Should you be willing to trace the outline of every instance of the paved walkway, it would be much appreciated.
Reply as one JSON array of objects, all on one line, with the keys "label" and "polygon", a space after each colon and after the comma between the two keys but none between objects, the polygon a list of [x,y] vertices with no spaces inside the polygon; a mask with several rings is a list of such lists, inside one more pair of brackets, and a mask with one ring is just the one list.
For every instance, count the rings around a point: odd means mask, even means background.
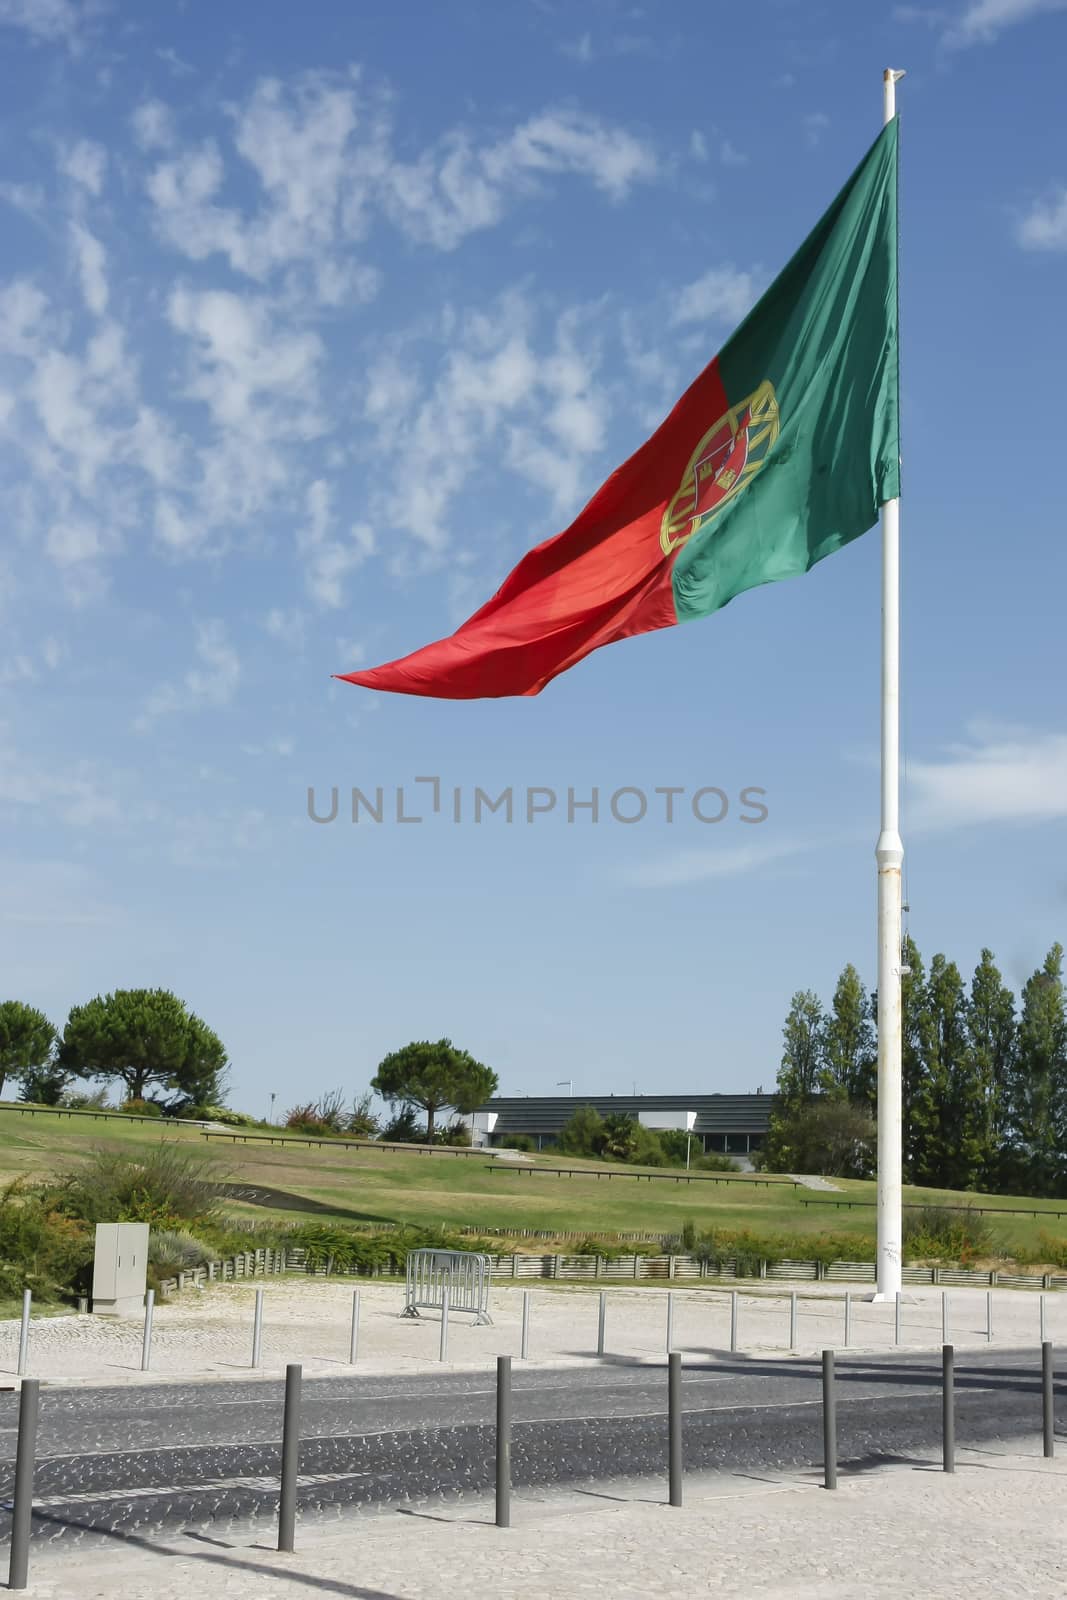
[{"label": "paved walkway", "polygon": [[[280,1373],[287,1362],[301,1362],[309,1374],[348,1366],[353,1280],[287,1276],[188,1291],[156,1309],[150,1378],[236,1377],[250,1371],[255,1289],[264,1288],[262,1371]],[[140,1381],[142,1320],[81,1316],[35,1318],[31,1325],[28,1374],[42,1379],[109,1384]],[[790,1345],[792,1289],[797,1292],[796,1351],[811,1355],[826,1347],[844,1349],[844,1285],[824,1283],[774,1284],[746,1280],[738,1285],[738,1351],[786,1356]],[[409,1321],[400,1316],[405,1294],[402,1285],[362,1281],[359,1366],[363,1372],[397,1373],[439,1370],[440,1322],[437,1312]],[[582,1365],[597,1358],[598,1288],[531,1284],[530,1359],[540,1365]],[[633,1287],[607,1282],[606,1356],[661,1363],[666,1347],[667,1285]],[[448,1364],[455,1368],[487,1369],[499,1354],[519,1355],[523,1289],[505,1282],[492,1288],[493,1327],[479,1327],[458,1314],[449,1321]],[[673,1347],[696,1360],[730,1349],[730,1291],[677,1286],[673,1296]],[[1040,1294],[1004,1289],[993,1294],[993,1345],[1035,1349],[1041,1338]],[[908,1289],[901,1308],[900,1348],[936,1351],[942,1343],[942,1293],[935,1288]],[[850,1346],[853,1350],[884,1351],[897,1345],[895,1306],[870,1303],[870,1286],[857,1285],[851,1296]],[[948,1292],[948,1338],[960,1348],[986,1347],[986,1292],[961,1287]],[[1067,1293],[1046,1294],[1045,1337],[1067,1346]],[[16,1373],[19,1324],[0,1321],[0,1382]]]},{"label": "paved walkway", "polygon": [[336,1528],[298,1530],[296,1555],[278,1555],[260,1535],[252,1543],[187,1536],[167,1544],[132,1538],[111,1551],[35,1558],[28,1594],[40,1600],[110,1600],[126,1595],[178,1600],[207,1591],[214,1600],[290,1600],[330,1595],[355,1600],[427,1600],[475,1591],[502,1600],[603,1600],[666,1600],[694,1594],[769,1600],[1047,1600],[1067,1594],[1067,1463],[1006,1454],[963,1452],[954,1478],[926,1466],[904,1466],[841,1480],[839,1491],[829,1494],[808,1480],[690,1479],[685,1510],[665,1507],[658,1481],[544,1500],[516,1499],[512,1529],[496,1530],[486,1503],[466,1501],[432,1513],[348,1517]]}]

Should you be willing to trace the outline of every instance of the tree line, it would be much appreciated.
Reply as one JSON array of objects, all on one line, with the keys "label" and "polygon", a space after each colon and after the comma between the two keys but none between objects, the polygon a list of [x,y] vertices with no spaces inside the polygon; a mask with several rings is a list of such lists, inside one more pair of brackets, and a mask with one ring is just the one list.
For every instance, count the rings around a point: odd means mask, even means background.
[{"label": "tree line", "polygon": [[[1004,980],[989,949],[984,949],[968,985],[955,962],[938,953],[926,964],[910,935],[902,948],[902,1034],[903,1158],[905,1181],[922,1186],[1057,1196],[1067,1193],[1067,1028],[1062,947],[1056,943],[1017,997]],[[845,1176],[867,1176],[874,1166],[874,1118],[877,1107],[877,993],[868,994],[854,965],[843,970],[828,1009],[810,989],[794,994],[784,1026],[784,1046],[777,1087],[778,1098],[764,1153],[764,1164],[775,1171],[831,1170]]]},{"label": "tree line", "polygon": [[[125,1108],[164,1114],[226,1114],[230,1121],[257,1121],[240,1113],[225,1113],[224,1104],[228,1057],[219,1036],[179,998],[167,990],[118,990],[73,1008],[61,1033],[39,1009],[18,1000],[0,1001],[0,1099],[7,1083],[17,1083],[23,1101],[44,1105],[76,1105],[106,1099],[108,1089],[118,1086]],[[352,1132],[359,1136],[435,1140],[438,1115],[447,1108],[468,1115],[497,1092],[497,1073],[446,1038],[435,1041],[414,1041],[382,1058],[370,1086],[394,1111],[393,1121],[381,1130],[365,1096],[347,1113],[339,1090],[289,1110],[287,1125],[307,1131]],[[94,1082],[101,1087],[95,1094],[71,1092],[75,1082]],[[424,1136],[416,1123],[419,1111],[425,1118]]]},{"label": "tree line", "polygon": [[0,1097],[7,1081],[17,1082],[23,1100],[46,1105],[71,1102],[70,1087],[76,1081],[94,1080],[103,1085],[118,1085],[127,1103],[158,1102],[168,1111],[195,1104],[215,1104],[222,1098],[228,1062],[226,1051],[217,1034],[181,1000],[167,990],[118,990],[73,1008],[61,1032],[40,1010],[14,999],[0,1003]]}]

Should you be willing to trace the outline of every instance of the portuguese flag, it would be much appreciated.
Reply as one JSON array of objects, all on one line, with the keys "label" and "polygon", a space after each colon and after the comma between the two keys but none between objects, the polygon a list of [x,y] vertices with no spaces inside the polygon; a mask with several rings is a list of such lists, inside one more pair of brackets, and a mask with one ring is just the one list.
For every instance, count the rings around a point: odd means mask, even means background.
[{"label": "portuguese flag", "polygon": [[454,699],[532,695],[596,648],[634,635],[707,616],[747,589],[801,574],[875,524],[879,506],[899,494],[897,256],[898,123],[894,118],[776,281],[650,439],[609,478],[566,530],[529,551],[485,605],[452,635],[381,667],[340,675],[348,682],[379,690]]}]

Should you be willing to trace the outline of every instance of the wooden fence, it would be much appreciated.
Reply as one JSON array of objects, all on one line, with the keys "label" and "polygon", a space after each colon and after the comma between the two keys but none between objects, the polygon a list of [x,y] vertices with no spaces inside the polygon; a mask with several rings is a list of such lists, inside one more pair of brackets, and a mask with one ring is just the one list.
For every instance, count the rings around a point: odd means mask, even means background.
[{"label": "wooden fence", "polygon": [[[690,1255],[629,1255],[612,1258],[590,1255],[514,1255],[491,1257],[496,1283],[538,1280],[581,1282],[597,1281],[650,1282],[821,1281],[846,1283],[875,1283],[875,1263],[855,1262],[705,1260]],[[160,1284],[161,1293],[172,1294],[189,1288],[291,1272],[319,1276],[390,1276],[385,1267],[337,1269],[330,1275],[325,1265],[309,1267],[303,1248],[289,1247],[281,1250],[258,1249],[180,1273]],[[996,1269],[984,1270],[943,1267],[903,1267],[904,1285],[1047,1290],[1067,1290],[1067,1273],[1027,1274]]]}]

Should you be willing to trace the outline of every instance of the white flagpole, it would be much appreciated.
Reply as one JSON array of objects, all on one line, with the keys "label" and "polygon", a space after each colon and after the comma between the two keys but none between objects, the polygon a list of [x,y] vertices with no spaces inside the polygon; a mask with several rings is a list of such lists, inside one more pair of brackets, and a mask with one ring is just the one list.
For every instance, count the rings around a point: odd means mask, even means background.
[{"label": "white flagpole", "polygon": [[[900,636],[900,501],[894,498],[881,506],[882,561],[881,790],[881,825],[877,846],[878,900],[877,1265],[876,1300],[894,1300],[902,1281],[902,1051],[901,978],[903,844],[899,830],[899,658]],[[886,125],[896,116],[896,82],[904,73],[886,68],[883,78],[883,120]]]}]

